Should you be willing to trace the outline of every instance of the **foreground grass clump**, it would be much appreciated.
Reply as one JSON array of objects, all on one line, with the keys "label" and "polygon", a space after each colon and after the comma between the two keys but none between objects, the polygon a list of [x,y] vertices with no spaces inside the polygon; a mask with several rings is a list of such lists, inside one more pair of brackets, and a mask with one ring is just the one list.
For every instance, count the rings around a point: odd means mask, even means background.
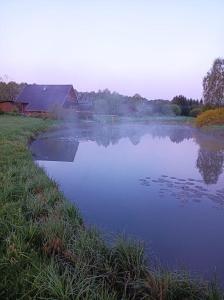
[{"label": "foreground grass clump", "polygon": [[197,116],[196,123],[197,126],[199,127],[213,125],[224,125],[224,108],[219,108],[215,109],[211,109],[204,112]]},{"label": "foreground grass clump", "polygon": [[0,119],[0,238],[0,299],[109,299],[208,299],[222,299],[221,294],[215,285],[200,282],[191,280],[188,275],[163,272],[159,270],[150,269],[145,259],[142,245],[118,238],[114,245],[109,247],[96,230],[86,229],[78,212],[74,206],[70,205],[58,190],[56,183],[49,179],[43,171],[33,163],[32,158],[27,146],[28,140],[38,132],[46,129],[52,125],[52,121],[39,119],[2,115]]}]

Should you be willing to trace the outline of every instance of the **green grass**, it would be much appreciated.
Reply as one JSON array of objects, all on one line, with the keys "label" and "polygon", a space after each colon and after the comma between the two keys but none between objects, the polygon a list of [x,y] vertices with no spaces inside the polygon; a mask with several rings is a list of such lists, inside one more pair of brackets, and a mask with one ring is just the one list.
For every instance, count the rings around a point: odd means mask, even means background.
[{"label": "green grass", "polygon": [[192,280],[187,274],[171,273],[150,267],[145,258],[142,245],[119,237],[112,246],[108,246],[96,230],[86,228],[79,213],[75,207],[69,203],[59,191],[56,183],[49,179],[41,168],[37,167],[33,162],[27,145],[30,139],[39,132],[45,130],[54,124],[53,121],[25,117],[1,115],[0,120],[0,256],[0,299],[91,299],[95,300],[132,299],[223,299],[221,293],[215,285]]}]

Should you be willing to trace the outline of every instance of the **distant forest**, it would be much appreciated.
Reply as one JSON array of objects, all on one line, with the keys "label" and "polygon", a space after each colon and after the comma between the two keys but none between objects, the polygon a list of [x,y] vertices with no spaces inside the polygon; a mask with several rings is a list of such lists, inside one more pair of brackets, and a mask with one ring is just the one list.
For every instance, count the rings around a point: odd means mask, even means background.
[{"label": "distant forest", "polygon": [[97,114],[120,115],[120,116],[129,115],[137,116],[152,115],[175,115],[192,116],[196,116],[201,108],[202,104],[202,100],[188,99],[181,95],[174,97],[172,101],[160,99],[150,100],[140,96],[138,93],[133,96],[125,96],[120,94],[116,92],[111,92],[107,89],[103,90],[99,90],[98,92],[77,92],[78,98],[80,105],[80,109],[87,110],[92,110]]},{"label": "distant forest", "polygon": [[[111,92],[108,88],[97,92],[80,92],[76,91],[78,100],[77,110],[84,111],[90,111],[96,114],[114,115],[123,116],[127,115],[134,116],[161,115],[172,115],[176,116],[180,115],[187,116],[196,116],[201,111],[202,101],[192,99],[188,99],[183,96],[175,96],[172,101],[160,99],[152,100],[147,99],[138,94],[131,96],[125,96],[115,92]],[[6,82],[0,79],[0,101],[13,101],[25,85],[25,83],[21,83],[19,84],[13,81]]]},{"label": "distant forest", "polygon": [[[137,116],[154,115],[176,115],[197,117],[201,112],[218,107],[224,107],[224,59],[220,58],[216,58],[212,66],[203,79],[203,97],[204,103],[202,100],[187,98],[182,95],[175,96],[171,101],[162,99],[150,100],[145,98],[138,94],[131,96],[125,96],[116,92],[112,92],[108,89],[100,90],[97,92],[80,92],[76,91],[78,100],[77,110],[82,111],[90,111],[97,114],[116,115],[124,116],[125,115]],[[26,84],[24,83],[19,84],[13,81],[9,81],[1,77],[0,78],[0,101],[13,101],[24,86]]]}]

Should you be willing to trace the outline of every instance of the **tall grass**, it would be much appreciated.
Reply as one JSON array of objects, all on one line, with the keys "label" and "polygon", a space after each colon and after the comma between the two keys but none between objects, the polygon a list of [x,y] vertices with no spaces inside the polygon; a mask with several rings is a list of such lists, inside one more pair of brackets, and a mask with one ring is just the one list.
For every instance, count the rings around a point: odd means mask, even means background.
[{"label": "tall grass", "polygon": [[38,132],[46,129],[52,125],[52,121],[32,118],[15,117],[2,115],[0,119],[0,247],[0,299],[93,299],[97,300],[132,299],[222,299],[222,295],[216,286],[192,280],[189,276],[161,271],[150,268],[145,258],[142,245],[119,237],[112,246],[108,246],[96,230],[85,228],[81,216],[75,207],[66,201],[59,191],[56,183],[49,179],[43,171],[33,163],[31,155],[27,147],[28,140]]}]

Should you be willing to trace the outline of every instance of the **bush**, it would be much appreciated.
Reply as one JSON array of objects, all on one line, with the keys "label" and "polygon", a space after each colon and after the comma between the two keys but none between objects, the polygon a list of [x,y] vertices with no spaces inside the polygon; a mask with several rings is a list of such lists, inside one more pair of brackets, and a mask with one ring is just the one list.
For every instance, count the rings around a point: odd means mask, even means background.
[{"label": "bush", "polygon": [[211,125],[224,125],[224,108],[216,108],[218,109],[214,109],[208,110],[202,113],[197,117],[196,121],[196,125],[199,127]]},{"label": "bush", "polygon": [[192,117],[197,117],[202,111],[203,110],[199,107],[195,108],[194,108],[190,111],[189,115]]}]

